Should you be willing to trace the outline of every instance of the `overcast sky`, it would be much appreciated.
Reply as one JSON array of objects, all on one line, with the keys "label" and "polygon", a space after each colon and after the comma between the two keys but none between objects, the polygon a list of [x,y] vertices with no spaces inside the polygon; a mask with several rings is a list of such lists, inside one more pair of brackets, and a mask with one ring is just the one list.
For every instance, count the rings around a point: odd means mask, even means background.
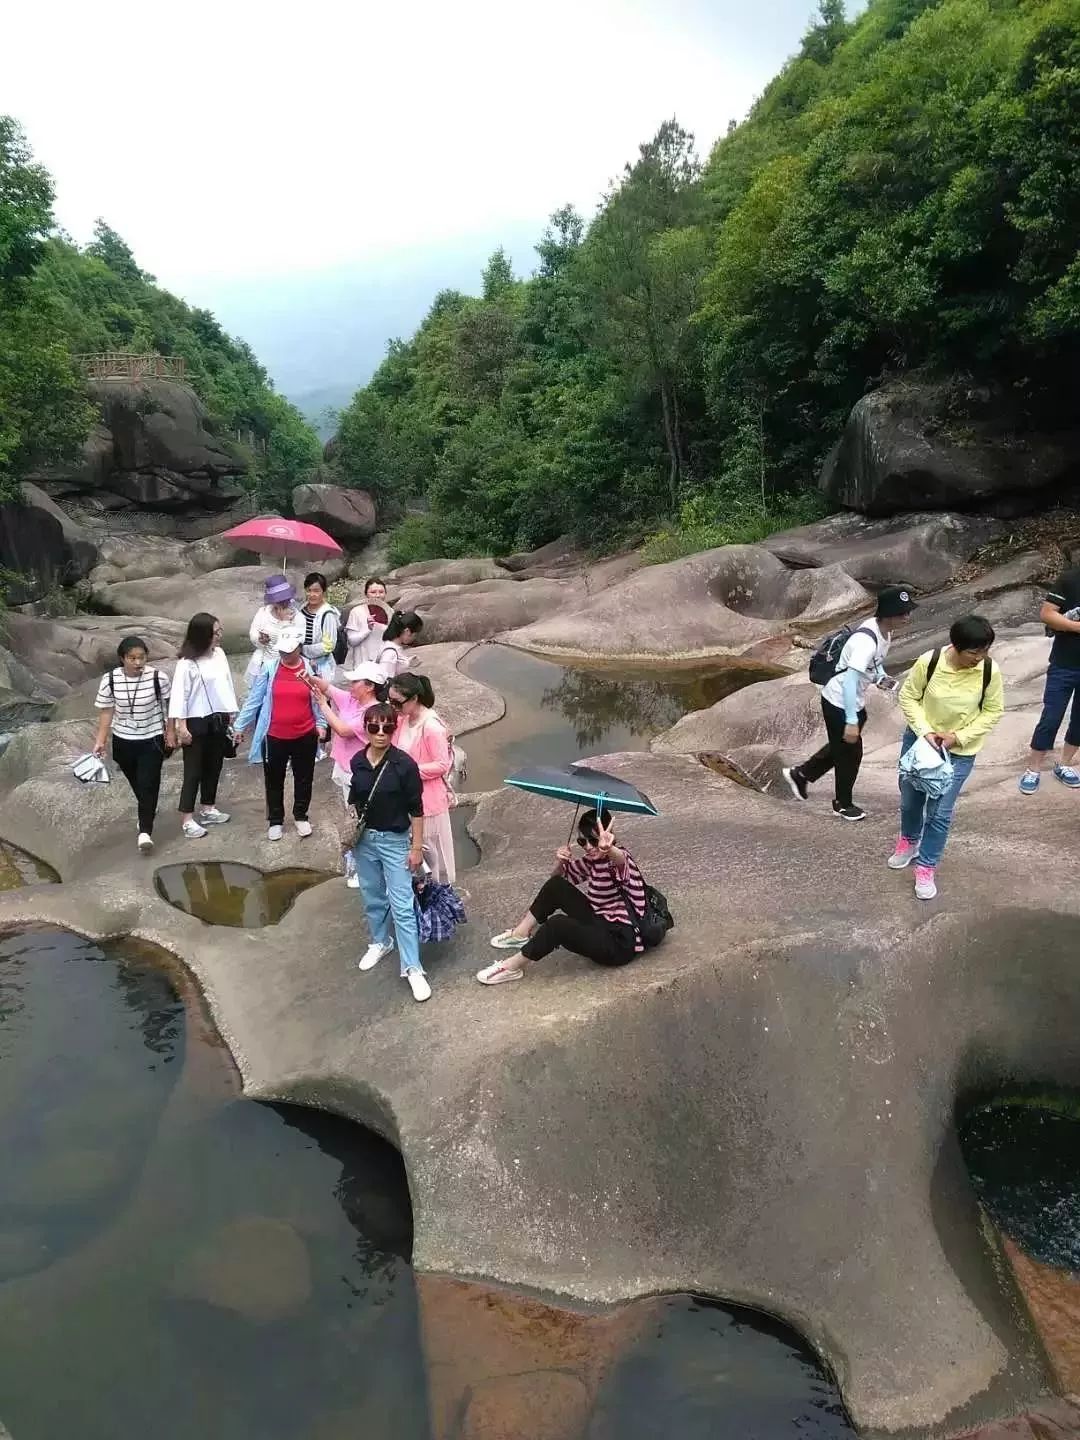
[{"label": "overcast sky", "polygon": [[814,0],[548,0],[527,6],[501,0],[380,0],[182,0],[168,5],[146,0],[54,0],[54,4],[5,6],[0,64],[0,109],[16,115],[57,185],[57,219],[81,244],[100,214],[131,243],[140,264],[193,303],[210,305],[230,327],[279,282],[318,284],[336,270],[391,277],[412,263],[505,234],[512,246],[566,200],[590,215],[609,181],[664,118],[673,114],[696,135],[703,155],[797,45]]}]

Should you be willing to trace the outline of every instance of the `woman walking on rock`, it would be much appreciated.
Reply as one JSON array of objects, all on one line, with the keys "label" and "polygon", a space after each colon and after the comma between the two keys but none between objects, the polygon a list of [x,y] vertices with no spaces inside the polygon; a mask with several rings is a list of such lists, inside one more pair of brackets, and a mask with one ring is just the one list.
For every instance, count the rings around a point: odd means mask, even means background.
[{"label": "woman walking on rock", "polygon": [[381,649],[386,628],[395,613],[386,600],[386,585],[379,577],[372,577],[365,580],[363,601],[352,608],[346,620],[346,630],[350,648],[346,663],[349,668],[354,670],[363,662],[375,662]]},{"label": "woman walking on rock", "polygon": [[146,640],[131,634],[120,641],[117,653],[120,664],[102,676],[94,705],[100,713],[93,752],[102,759],[110,729],[112,736],[112,758],[127,780],[136,798],[138,814],[137,846],[143,854],[153,850],[152,836],[160,791],[160,776],[167,749],[175,746],[175,726],[168,716],[170,679],[167,673],[149,664]]},{"label": "woman walking on rock", "polygon": [[451,885],[456,882],[456,867],[450,815],[450,793],[447,782],[454,762],[447,729],[433,709],[435,699],[430,680],[424,675],[404,674],[391,681],[389,688],[389,702],[401,718],[394,742],[416,761],[423,784],[424,840],[424,857],[436,882]]},{"label": "woman walking on rock", "polygon": [[287,769],[291,766],[293,778],[293,816],[298,836],[308,838],[312,832],[309,813],[318,740],[325,737],[316,697],[312,668],[301,652],[303,637],[300,631],[285,631],[278,636],[274,661],[258,675],[236,720],[235,731],[238,741],[254,719],[255,727],[248,763],[263,763],[269,841],[281,841],[284,833],[284,790]]},{"label": "woman walking on rock", "polygon": [[276,663],[276,643],[280,634],[286,629],[295,629],[297,625],[294,588],[284,575],[267,577],[264,588],[264,605],[255,613],[249,632],[253,653],[245,673],[245,681],[249,687],[260,673],[272,663]]},{"label": "woman walking on rock", "polygon": [[[190,839],[205,837],[206,826],[227,823],[231,817],[216,807],[217,791],[226,751],[231,752],[231,723],[238,709],[228,658],[219,645],[223,630],[216,616],[201,611],[190,618],[172,684],[168,713],[175,726],[177,740],[183,751],[183,779],[179,804],[184,835]],[[196,819],[196,805],[201,799],[201,809]]]},{"label": "woman walking on rock", "polygon": [[476,977],[484,985],[494,985],[522,979],[527,960],[541,960],[560,946],[606,967],[623,966],[646,948],[639,929],[630,920],[645,915],[645,887],[641,871],[630,853],[616,845],[614,829],[606,812],[589,809],[579,818],[577,842],[583,853],[575,859],[567,845],[556,850],[556,867],[516,926],[493,937],[490,943],[496,949],[518,952],[479,971]]},{"label": "woman walking on rock", "polygon": [[423,627],[423,620],[417,613],[410,611],[399,611],[393,615],[386,629],[377,659],[378,666],[384,670],[389,679],[402,674],[410,668],[416,658],[405,653],[416,641]]},{"label": "woman walking on rock", "polygon": [[407,979],[415,1000],[426,1001],[432,993],[421,965],[412,876],[421,866],[424,822],[421,778],[415,761],[391,742],[398,720],[392,707],[381,703],[368,708],[363,720],[367,745],[352,760],[351,802],[357,813],[360,838],[353,851],[357,876],[372,940],[357,966],[363,972],[371,969],[394,948],[389,922],[392,913],[403,978]]}]

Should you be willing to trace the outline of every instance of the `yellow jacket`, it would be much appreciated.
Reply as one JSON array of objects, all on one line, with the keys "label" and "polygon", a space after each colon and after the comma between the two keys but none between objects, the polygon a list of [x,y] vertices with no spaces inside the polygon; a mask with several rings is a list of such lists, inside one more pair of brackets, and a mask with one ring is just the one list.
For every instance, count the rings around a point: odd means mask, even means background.
[{"label": "yellow jacket", "polygon": [[927,686],[927,676],[933,651],[928,651],[917,659],[904,681],[899,694],[900,707],[911,729],[918,735],[953,732],[957,737],[957,743],[950,753],[957,755],[976,755],[982,747],[988,734],[1000,720],[1004,712],[1004,691],[1002,673],[996,662],[991,661],[992,671],[983,706],[979,705],[983,684],[983,663],[967,669],[954,668],[951,662],[951,646],[942,649],[932,678]]}]

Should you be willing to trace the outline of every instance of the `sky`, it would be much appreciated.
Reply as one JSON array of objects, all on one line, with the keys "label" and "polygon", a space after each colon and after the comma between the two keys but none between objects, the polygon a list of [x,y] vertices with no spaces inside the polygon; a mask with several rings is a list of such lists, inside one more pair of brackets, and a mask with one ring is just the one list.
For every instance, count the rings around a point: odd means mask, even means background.
[{"label": "sky", "polygon": [[548,214],[569,200],[590,217],[610,182],[671,114],[696,135],[703,156],[798,45],[814,0],[550,0],[527,6],[500,0],[381,0],[186,0],[167,6],[143,0],[54,0],[53,5],[8,6],[0,52],[0,108],[21,121],[35,154],[55,177],[57,221],[81,244],[100,215],[127,240],[144,270],[248,339],[286,391],[364,379],[391,335],[411,331],[444,284],[476,290],[484,258],[501,241],[524,274]]}]

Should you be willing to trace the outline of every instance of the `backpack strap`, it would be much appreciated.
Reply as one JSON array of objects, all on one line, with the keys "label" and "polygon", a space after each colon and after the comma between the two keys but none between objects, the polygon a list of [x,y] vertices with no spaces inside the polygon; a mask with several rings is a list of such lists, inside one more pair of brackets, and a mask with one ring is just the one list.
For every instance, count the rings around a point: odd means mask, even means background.
[{"label": "backpack strap", "polygon": [[[861,633],[870,636],[875,642],[875,657],[876,655],[876,646],[879,638],[875,631],[866,626],[859,626],[849,632],[841,645],[841,654],[844,647],[854,636]],[[836,674],[842,674],[851,667],[845,664],[840,668],[838,655]]]},{"label": "backpack strap", "polygon": [[115,683],[114,679],[115,673],[115,669],[111,666],[107,674],[109,694],[115,705]]},{"label": "backpack strap", "polygon": [[925,695],[940,660],[941,654],[941,648],[939,647],[933,650],[927,669],[927,675],[923,694]]},{"label": "backpack strap", "polygon": [[983,667],[983,682],[979,705],[981,710],[984,705],[987,693],[992,676],[993,663],[989,656],[984,658]]}]

